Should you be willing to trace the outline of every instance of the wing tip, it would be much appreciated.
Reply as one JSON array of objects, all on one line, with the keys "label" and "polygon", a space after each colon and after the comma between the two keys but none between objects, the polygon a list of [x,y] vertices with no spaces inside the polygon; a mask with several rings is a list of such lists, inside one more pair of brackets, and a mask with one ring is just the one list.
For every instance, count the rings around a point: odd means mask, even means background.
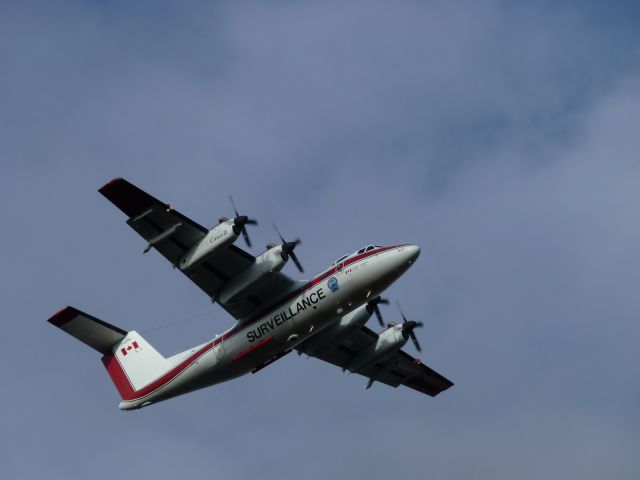
[{"label": "wing tip", "polygon": [[72,319],[76,317],[78,313],[77,309],[71,306],[66,306],[58,311],[47,320],[48,322],[57,327],[62,328],[65,324],[69,323]]},{"label": "wing tip", "polygon": [[129,217],[134,216],[149,208],[155,203],[163,203],[131,183],[122,177],[118,177],[109,181],[97,190],[100,193],[126,214]]},{"label": "wing tip", "polygon": [[404,384],[410,388],[421,392],[432,397],[434,397],[453,386],[454,386],[454,383],[436,372],[432,372],[438,376],[430,381],[418,375],[415,375],[409,378]]},{"label": "wing tip", "polygon": [[103,193],[107,191],[112,187],[116,186],[119,184],[127,181],[122,177],[117,177],[110,180],[103,185],[103,186],[98,189],[99,192],[105,194]]}]

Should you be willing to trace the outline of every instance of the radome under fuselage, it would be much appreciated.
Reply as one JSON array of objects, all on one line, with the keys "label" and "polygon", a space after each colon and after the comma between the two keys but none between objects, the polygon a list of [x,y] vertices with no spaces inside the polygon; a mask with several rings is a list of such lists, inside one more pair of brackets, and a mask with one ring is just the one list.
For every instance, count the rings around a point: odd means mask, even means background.
[{"label": "radome under fuselage", "polygon": [[[264,367],[353,310],[378,295],[406,271],[419,255],[420,249],[414,245],[388,246],[358,255],[353,255],[333,265],[309,282],[301,282],[298,287],[284,295],[278,304],[236,325],[208,342],[169,358],[170,368],[153,382],[131,392],[119,406],[124,410],[135,409],[188,392],[229,380]],[[118,357],[114,356],[104,361],[112,376],[125,375]]]}]

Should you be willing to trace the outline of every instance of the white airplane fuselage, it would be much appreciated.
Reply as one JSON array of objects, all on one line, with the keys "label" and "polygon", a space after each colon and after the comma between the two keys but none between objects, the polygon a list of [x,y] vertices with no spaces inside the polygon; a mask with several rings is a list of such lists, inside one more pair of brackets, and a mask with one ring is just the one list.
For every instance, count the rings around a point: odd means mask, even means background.
[{"label": "white airplane fuselage", "polygon": [[259,369],[289,352],[295,347],[381,293],[407,270],[419,255],[420,249],[413,244],[379,248],[365,253],[353,255],[329,268],[310,281],[285,294],[278,303],[248,319],[244,320],[208,342],[166,359],[168,370],[158,374],[157,379],[145,385],[137,385],[121,365],[128,358],[117,352],[108,360],[110,373],[132,384],[131,392],[119,405],[122,410],[135,409],[191,391],[226,381]]}]

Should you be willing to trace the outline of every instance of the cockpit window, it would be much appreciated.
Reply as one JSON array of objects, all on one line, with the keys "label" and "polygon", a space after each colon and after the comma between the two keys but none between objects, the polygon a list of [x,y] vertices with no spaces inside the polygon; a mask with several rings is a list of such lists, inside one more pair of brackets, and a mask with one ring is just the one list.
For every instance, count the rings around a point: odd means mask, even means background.
[{"label": "cockpit window", "polygon": [[344,255],[344,256],[340,258],[333,263],[334,265],[339,263],[341,262],[348,257],[350,256],[348,255]]},{"label": "cockpit window", "polygon": [[347,258],[355,255],[359,255],[381,247],[376,245],[369,245],[367,246],[362,248],[356,252],[340,257],[339,259],[332,263],[332,265],[335,265],[340,263]]}]

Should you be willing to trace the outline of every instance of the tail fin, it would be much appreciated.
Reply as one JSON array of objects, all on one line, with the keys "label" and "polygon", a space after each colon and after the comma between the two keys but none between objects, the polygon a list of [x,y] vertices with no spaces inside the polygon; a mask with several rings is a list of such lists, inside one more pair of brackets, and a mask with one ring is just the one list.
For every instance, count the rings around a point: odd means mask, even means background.
[{"label": "tail fin", "polygon": [[102,361],[123,400],[130,400],[136,397],[136,393],[168,370],[168,361],[149,344],[141,335],[134,331],[127,332],[81,311],[73,307],[68,306],[58,312],[47,321],[103,354]]}]

